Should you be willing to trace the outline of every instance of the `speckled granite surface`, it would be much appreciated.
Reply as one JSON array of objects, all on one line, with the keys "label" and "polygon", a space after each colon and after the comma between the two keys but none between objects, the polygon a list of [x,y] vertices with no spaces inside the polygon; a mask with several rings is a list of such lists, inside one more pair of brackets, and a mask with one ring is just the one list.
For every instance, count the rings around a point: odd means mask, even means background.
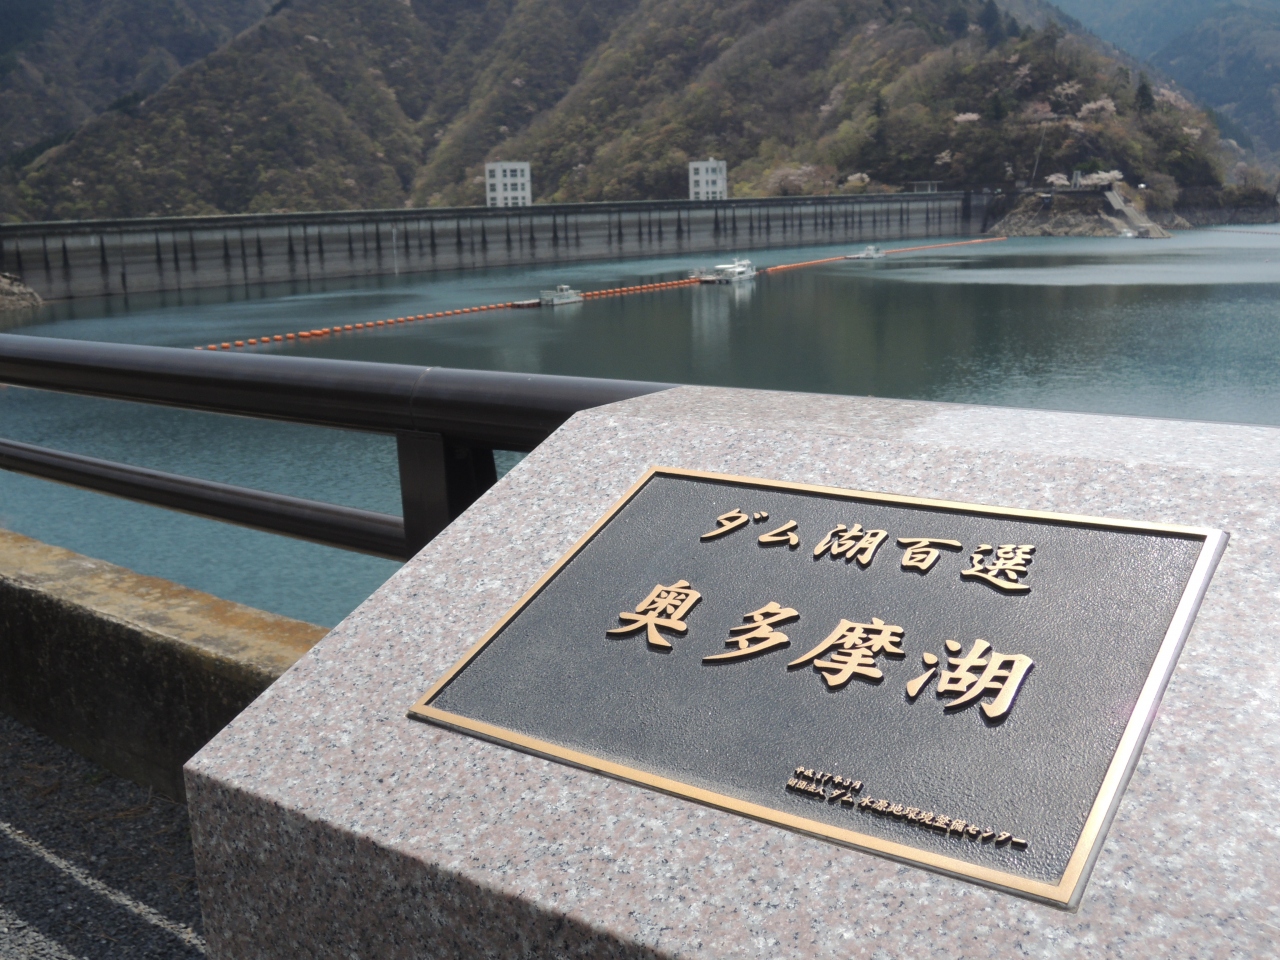
[{"label": "speckled granite surface", "polygon": [[[1280,429],[687,387],[577,415],[305,657],[190,763],[187,777],[207,936],[217,958],[296,957],[1010,957],[1262,957],[1280,951],[1280,570]],[[531,757],[403,718],[406,709],[651,464],[1045,510],[1225,528],[1232,536],[1078,912],[1071,915]]]}]

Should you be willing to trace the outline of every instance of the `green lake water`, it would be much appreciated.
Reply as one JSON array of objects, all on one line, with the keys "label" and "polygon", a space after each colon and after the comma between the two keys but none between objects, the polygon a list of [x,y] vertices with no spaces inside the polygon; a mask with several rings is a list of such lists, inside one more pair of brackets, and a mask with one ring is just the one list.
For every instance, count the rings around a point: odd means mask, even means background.
[{"label": "green lake water", "polygon": [[[1280,425],[1280,226],[1192,231],[1164,241],[1083,238],[1031,239],[893,255],[876,262],[840,262],[765,276],[736,287],[699,287],[605,299],[567,307],[472,314],[265,348],[293,355],[819,392]],[[259,607],[327,625],[338,622],[394,570],[397,564],[185,516],[0,472],[0,526]],[[0,436],[197,476],[396,513],[399,501],[392,439],[0,387]],[[349,284],[285,285],[54,304],[0,323],[10,333],[183,347],[536,296],[538,290],[564,281],[586,290],[680,277],[690,268],[727,259],[722,257],[625,261],[392,278]],[[793,262],[846,252],[844,248],[812,247],[754,253],[758,266]]]}]

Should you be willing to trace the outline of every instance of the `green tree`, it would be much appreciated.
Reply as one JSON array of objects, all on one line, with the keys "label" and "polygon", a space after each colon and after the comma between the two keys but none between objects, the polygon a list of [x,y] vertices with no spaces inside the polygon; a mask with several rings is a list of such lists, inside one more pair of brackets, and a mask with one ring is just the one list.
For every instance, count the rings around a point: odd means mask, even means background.
[{"label": "green tree", "polygon": [[982,30],[990,47],[994,47],[1005,39],[1005,30],[1001,13],[994,0],[987,0],[978,16],[977,23]]},{"label": "green tree", "polygon": [[1135,105],[1139,113],[1150,113],[1155,107],[1155,101],[1149,81],[1145,73],[1141,72],[1135,96]]},{"label": "green tree", "polygon": [[959,38],[966,34],[969,26],[969,19],[967,11],[959,5],[953,7],[949,13],[945,22],[945,27],[954,37]]}]

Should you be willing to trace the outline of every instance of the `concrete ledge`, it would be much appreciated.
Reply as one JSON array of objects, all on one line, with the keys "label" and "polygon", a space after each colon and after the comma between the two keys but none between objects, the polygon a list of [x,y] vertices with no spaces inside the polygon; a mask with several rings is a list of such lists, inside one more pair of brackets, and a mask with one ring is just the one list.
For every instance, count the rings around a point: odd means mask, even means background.
[{"label": "concrete ledge", "polygon": [[182,765],[325,634],[325,628],[260,611],[0,529],[0,709],[116,773],[178,800],[184,798]]},{"label": "concrete ledge", "polygon": [[[1280,663],[1274,638],[1280,633],[1280,431],[1275,428],[687,386],[578,413],[495,485],[187,764],[189,807],[210,960],[292,960],[296,958],[682,958],[1035,958],[1275,957],[1279,906],[1280,838],[1276,829],[1280,755]],[[410,719],[404,713],[651,464],[1063,513],[1221,527],[1233,534],[1112,826],[1079,913],[1065,913]],[[813,728],[815,743],[842,736],[839,729]],[[1081,684],[1094,665],[1080,662]]]}]

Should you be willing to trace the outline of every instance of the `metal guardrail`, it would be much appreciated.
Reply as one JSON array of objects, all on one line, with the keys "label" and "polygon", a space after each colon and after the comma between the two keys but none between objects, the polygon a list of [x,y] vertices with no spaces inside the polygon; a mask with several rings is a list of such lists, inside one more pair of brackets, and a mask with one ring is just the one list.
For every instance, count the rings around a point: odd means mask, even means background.
[{"label": "metal guardrail", "polygon": [[669,384],[260,355],[230,354],[0,334],[0,383],[77,394],[392,435],[396,437],[403,513],[400,517],[177,475],[0,439],[0,468],[276,533],[399,560],[408,559],[497,481],[492,450],[529,451],[577,411],[670,388]]}]

